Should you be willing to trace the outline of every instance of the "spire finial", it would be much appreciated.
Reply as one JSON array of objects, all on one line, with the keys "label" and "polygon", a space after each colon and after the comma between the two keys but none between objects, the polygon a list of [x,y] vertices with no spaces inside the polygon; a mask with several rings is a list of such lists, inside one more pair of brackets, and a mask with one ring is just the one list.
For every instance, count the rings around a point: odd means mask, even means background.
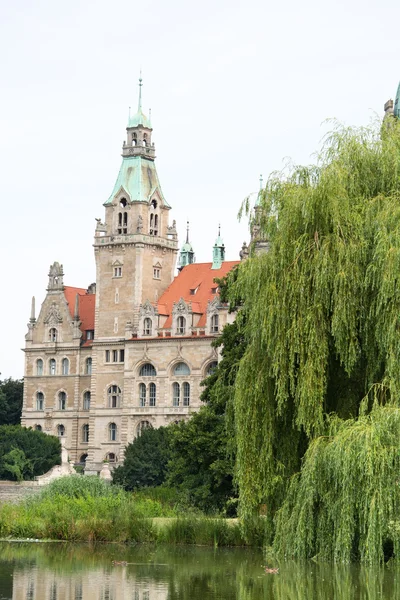
[{"label": "spire finial", "polygon": [[33,295],[31,305],[31,313],[30,322],[33,323],[36,321],[35,314],[35,298]]},{"label": "spire finial", "polygon": [[186,243],[189,243],[189,221],[187,221],[187,230]]},{"label": "spire finial", "polygon": [[141,97],[142,87],[142,72],[140,69],[139,84],[139,95],[138,108],[138,112],[140,112],[142,108],[142,101]]},{"label": "spire finial", "polygon": [[218,236],[220,236],[220,232],[221,226],[219,222],[218,229]]},{"label": "spire finial", "polygon": [[263,188],[263,176],[264,175],[260,174],[259,183],[260,181],[260,190],[264,189]]}]

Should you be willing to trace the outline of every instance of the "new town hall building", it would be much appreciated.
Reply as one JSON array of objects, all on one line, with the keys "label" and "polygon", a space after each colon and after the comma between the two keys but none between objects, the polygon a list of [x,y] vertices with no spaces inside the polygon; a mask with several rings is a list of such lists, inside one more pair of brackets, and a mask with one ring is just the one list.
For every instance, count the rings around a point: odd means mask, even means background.
[{"label": "new town hall building", "polygon": [[[217,280],[228,273],[238,262],[226,262],[224,245],[219,234],[213,248],[213,262],[196,264],[188,234],[179,256],[179,273],[175,277],[178,243],[175,222],[169,223],[170,207],[162,192],[155,165],[155,151],[150,120],[142,113],[140,92],[138,111],[128,122],[126,139],[122,149],[122,164],[112,192],[105,204],[105,220],[97,220],[94,241],[97,282],[84,289],[64,285],[63,266],[56,262],[50,268],[47,294],[36,319],[34,298],[25,347],[24,397],[22,424],[63,438],[71,460],[86,464],[86,473],[98,473],[105,459],[115,464],[122,461],[125,447],[146,427],[156,427],[187,418],[200,407],[201,381],[216,367],[218,356],[211,344],[228,320],[228,308],[219,300]],[[248,252],[244,245],[242,256]]]}]

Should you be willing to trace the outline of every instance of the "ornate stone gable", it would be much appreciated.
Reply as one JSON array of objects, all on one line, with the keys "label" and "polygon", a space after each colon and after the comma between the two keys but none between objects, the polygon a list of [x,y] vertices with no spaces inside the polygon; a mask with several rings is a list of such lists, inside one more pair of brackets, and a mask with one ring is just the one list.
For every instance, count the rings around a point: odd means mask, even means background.
[{"label": "ornate stone gable", "polygon": [[178,302],[174,302],[172,312],[174,316],[186,315],[192,313],[192,307],[190,302],[186,303],[182,296]]},{"label": "ornate stone gable", "polygon": [[207,315],[210,315],[218,313],[219,309],[221,308],[221,304],[220,299],[217,295],[213,300],[209,300],[207,306]]},{"label": "ornate stone gable", "polygon": [[157,316],[158,314],[158,309],[150,303],[151,302],[147,299],[144,303],[140,305],[139,312],[139,316],[142,317],[150,317]]},{"label": "ornate stone gable", "polygon": [[56,325],[62,322],[63,320],[59,309],[56,303],[54,302],[53,302],[45,318],[44,319],[44,323],[47,325]]}]

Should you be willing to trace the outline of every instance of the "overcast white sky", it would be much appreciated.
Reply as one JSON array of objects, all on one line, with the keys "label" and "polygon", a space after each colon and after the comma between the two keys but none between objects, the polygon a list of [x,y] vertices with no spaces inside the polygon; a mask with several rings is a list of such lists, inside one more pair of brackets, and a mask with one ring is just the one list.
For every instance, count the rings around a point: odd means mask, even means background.
[{"label": "overcast white sky", "polygon": [[64,264],[65,284],[86,287],[95,279],[92,243],[96,217],[104,217],[103,202],[108,198],[118,173],[129,105],[136,108],[138,70],[143,72],[143,104],[146,113],[151,106],[158,171],[166,199],[172,206],[171,219],[176,218],[182,243],[187,218],[191,223],[191,238],[198,262],[209,261],[219,221],[229,260],[236,259],[243,240],[248,238],[247,223],[238,224],[237,213],[243,199],[258,188],[258,176],[281,168],[289,155],[296,163],[309,163],[326,129],[323,121],[332,116],[348,124],[367,124],[374,113],[383,114],[383,103],[395,94],[400,77],[399,54],[400,3],[353,0],[326,2],[315,0],[275,2],[263,0],[203,0],[199,3],[180,0],[68,0],[1,0],[0,5],[0,193],[1,200],[0,271],[0,377],[22,377],[24,340],[32,295],[36,295],[37,313],[44,298],[49,266],[55,259]]}]

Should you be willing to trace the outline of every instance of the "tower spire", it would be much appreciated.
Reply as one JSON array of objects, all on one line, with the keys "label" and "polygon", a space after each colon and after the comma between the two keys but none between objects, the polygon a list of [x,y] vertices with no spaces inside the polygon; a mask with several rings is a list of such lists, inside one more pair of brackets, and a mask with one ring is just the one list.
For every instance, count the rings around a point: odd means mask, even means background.
[{"label": "tower spire", "polygon": [[223,241],[220,235],[221,226],[219,223],[218,230],[218,236],[213,247],[213,258],[212,269],[220,269],[225,258],[225,246]]},{"label": "tower spire", "polygon": [[188,245],[189,241],[189,221],[187,221],[187,229],[186,242]]},{"label": "tower spire", "polygon": [[142,111],[142,73],[140,70],[139,83],[139,90],[138,107],[138,113]]},{"label": "tower spire", "polygon": [[189,240],[189,221],[187,221],[187,228],[186,241],[183,245],[180,251],[178,263],[178,269],[181,270],[187,265],[195,263],[195,256],[193,248]]}]

